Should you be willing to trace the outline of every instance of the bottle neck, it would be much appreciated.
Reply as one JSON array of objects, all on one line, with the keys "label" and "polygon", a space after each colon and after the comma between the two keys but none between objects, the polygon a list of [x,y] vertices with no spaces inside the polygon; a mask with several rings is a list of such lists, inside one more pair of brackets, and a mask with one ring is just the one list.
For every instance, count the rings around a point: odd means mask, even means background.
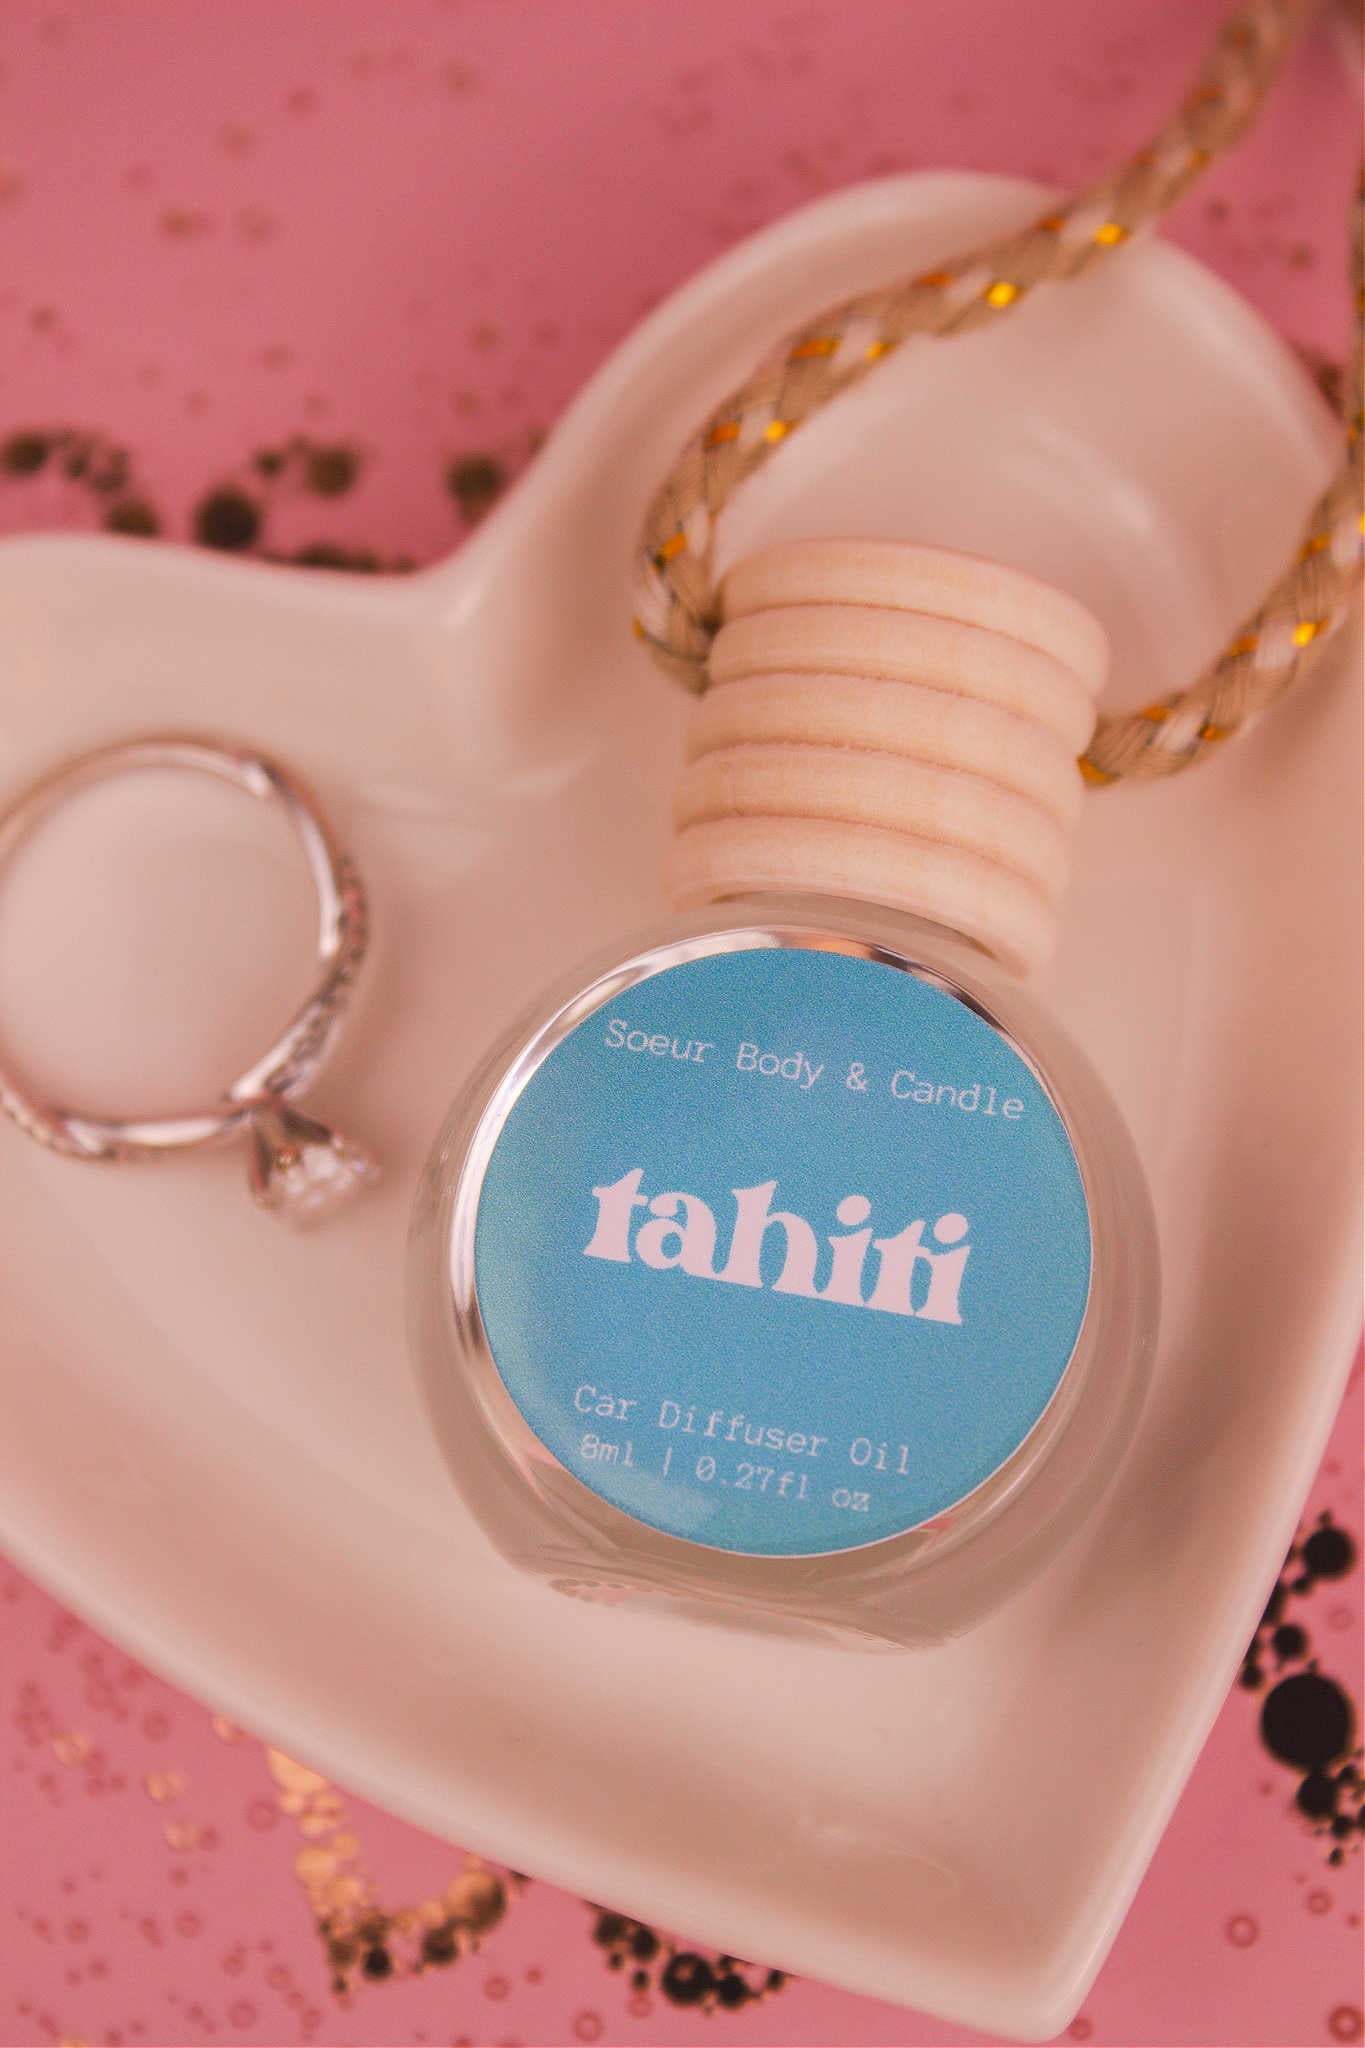
[{"label": "bottle neck", "polygon": [[962,954],[979,969],[986,962],[997,974],[1013,976],[1007,964],[976,938],[920,913],[831,892],[787,889],[751,889],[715,902],[701,916],[710,927],[732,916],[738,921],[815,927],[846,936],[861,947],[884,936],[887,945],[949,957]]}]

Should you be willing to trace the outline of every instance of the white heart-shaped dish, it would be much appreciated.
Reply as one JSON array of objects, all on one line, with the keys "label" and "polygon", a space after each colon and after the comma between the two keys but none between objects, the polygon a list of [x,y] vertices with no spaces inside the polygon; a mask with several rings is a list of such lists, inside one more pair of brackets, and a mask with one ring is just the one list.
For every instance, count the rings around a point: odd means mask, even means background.
[{"label": "white heart-shaped dish", "polygon": [[[244,735],[315,781],[371,884],[376,942],[352,1020],[316,1104],[383,1153],[385,1186],[308,1239],[253,1212],[227,1154],[120,1171],[68,1163],[1,1129],[0,1527],[11,1554],[73,1606],[181,1685],[380,1803],[495,1857],[720,1946],[989,2029],[1044,2036],[1067,2022],[1102,1958],[1249,1638],[1312,1477],[1359,1331],[1357,1117],[1357,703],[1338,650],[1309,691],[1201,774],[1089,803],[1050,996],[1127,1113],[1152,1183],[1164,1244],[1166,1315],[1155,1392],[1103,1518],[1021,1599],[947,1649],[875,1658],[565,1600],[507,1570],[468,1519],[437,1456],[403,1349],[403,1245],[410,1192],[449,1095],[505,1018],[578,955],[651,916],[683,706],[631,641],[625,592],[630,549],[646,496],[689,427],[773,338],[839,294],[943,257],[1033,212],[1036,189],[976,176],[936,174],[859,187],[805,210],[729,254],[657,311],[593,380],[522,485],[454,561],[403,582],[363,583],[106,540],[27,540],[0,547],[4,786],[70,749],[166,725]],[[1122,696],[1150,695],[1190,674],[1280,565],[1335,452],[1331,420],[1290,357],[1244,305],[1190,260],[1154,243],[1025,306],[988,334],[911,349],[800,434],[727,515],[725,553],[796,533],[903,533],[995,554],[1074,589],[1111,628]],[[146,792],[51,829],[0,914],[44,972],[47,1012],[10,961],[0,979],[6,1027],[85,1086],[206,1089],[275,1008],[303,918],[288,850],[251,821]],[[172,1005],[133,984],[154,914],[181,942]],[[79,956],[56,942],[78,887],[92,911]]]}]

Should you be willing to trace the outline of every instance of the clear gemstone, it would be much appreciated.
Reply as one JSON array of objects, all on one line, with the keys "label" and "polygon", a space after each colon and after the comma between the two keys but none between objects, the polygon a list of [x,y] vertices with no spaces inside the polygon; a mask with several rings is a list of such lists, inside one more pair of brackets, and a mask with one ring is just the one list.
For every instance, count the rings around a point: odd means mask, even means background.
[{"label": "clear gemstone", "polygon": [[276,1097],[254,1106],[249,1123],[251,1145],[250,1186],[256,1203],[299,1224],[322,1219],[351,1198],[377,1176],[377,1164],[365,1150]]}]

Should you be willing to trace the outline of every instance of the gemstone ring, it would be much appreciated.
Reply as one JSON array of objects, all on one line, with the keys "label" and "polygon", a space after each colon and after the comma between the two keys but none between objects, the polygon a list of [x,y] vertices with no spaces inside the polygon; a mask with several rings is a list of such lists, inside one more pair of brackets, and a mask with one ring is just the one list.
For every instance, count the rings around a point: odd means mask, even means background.
[{"label": "gemstone ring", "polygon": [[118,775],[153,768],[206,772],[284,809],[302,845],[318,898],[318,982],[276,1042],[205,1111],[158,1119],[128,1120],[86,1115],[38,1098],[0,1056],[0,1108],[32,1138],[62,1155],[90,1160],[131,1161],[222,1141],[240,1133],[250,1141],[249,1185],[258,1205],[300,1223],[327,1213],[374,1178],[377,1168],[369,1153],[294,1106],[294,1099],[308,1088],[330,1052],[368,939],[367,904],[353,863],[340,851],[314,795],[299,778],[251,746],[219,738],[173,733],[140,736],[87,751],[54,766],[0,810],[0,867],[43,816],[82,788]]}]

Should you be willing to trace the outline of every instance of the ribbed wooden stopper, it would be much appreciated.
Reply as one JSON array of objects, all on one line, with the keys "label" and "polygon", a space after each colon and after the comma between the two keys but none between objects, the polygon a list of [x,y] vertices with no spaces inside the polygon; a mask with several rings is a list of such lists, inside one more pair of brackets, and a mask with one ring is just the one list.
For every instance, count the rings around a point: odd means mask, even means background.
[{"label": "ribbed wooden stopper", "polygon": [[1016,972],[1027,973],[1053,949],[1057,902],[1066,880],[1066,838],[1083,794],[1077,759],[1090,739],[1108,659],[1104,631],[1084,606],[1030,577],[965,554],[904,543],[832,540],[775,546],[738,563],[721,585],[722,619],[709,662],[710,685],[693,710],[664,883],[675,906],[694,907],[759,890],[836,894],[912,911],[974,939]]}]

